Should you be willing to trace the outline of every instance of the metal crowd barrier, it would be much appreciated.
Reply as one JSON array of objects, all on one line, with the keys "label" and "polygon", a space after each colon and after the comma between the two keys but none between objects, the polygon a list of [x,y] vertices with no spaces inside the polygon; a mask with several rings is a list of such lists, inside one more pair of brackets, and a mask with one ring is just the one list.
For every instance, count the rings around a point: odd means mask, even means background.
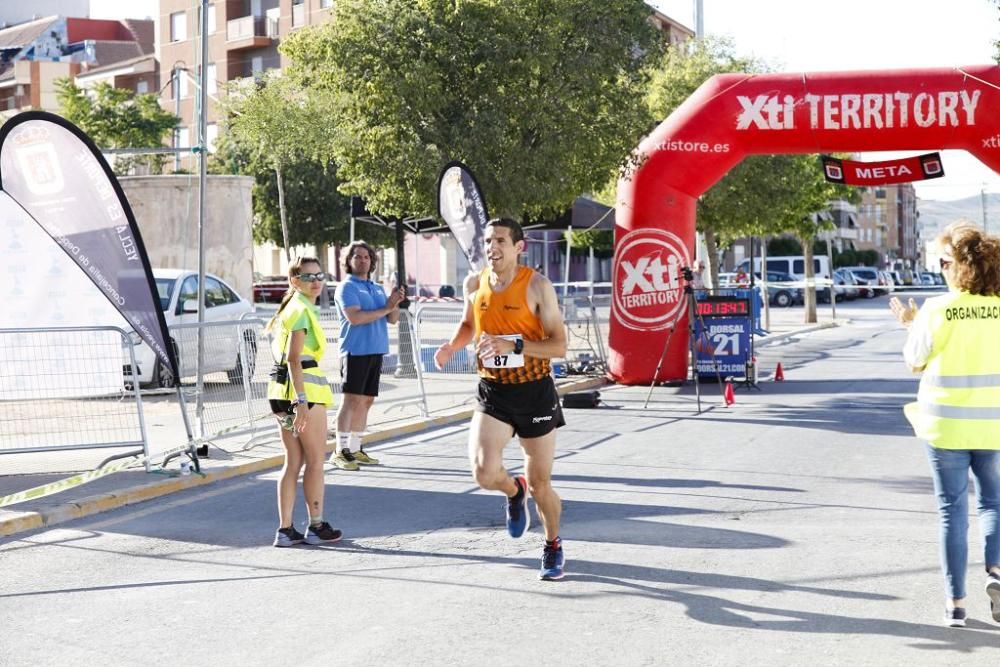
[{"label": "metal crowd barrier", "polygon": [[125,331],[116,327],[34,328],[0,329],[0,454],[73,450],[127,448],[126,452],[108,457],[105,461],[148,452],[146,432],[140,393],[126,389],[125,372],[136,365],[133,339]]},{"label": "metal crowd barrier", "polygon": [[[272,438],[276,435],[266,395],[269,376],[272,365],[269,343],[264,332],[265,320],[258,318],[244,318],[239,320],[174,325],[169,329],[177,354],[185,406],[192,420],[196,437],[210,441],[223,448],[216,440],[224,435],[228,437],[248,436],[241,445],[244,449],[259,438]],[[204,363],[200,394],[197,382],[197,341],[199,328],[203,331]]]}]

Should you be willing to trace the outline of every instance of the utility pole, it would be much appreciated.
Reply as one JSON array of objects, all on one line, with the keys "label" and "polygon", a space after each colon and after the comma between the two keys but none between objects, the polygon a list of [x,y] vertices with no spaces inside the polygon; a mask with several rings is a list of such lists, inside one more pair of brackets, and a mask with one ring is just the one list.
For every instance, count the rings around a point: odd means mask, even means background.
[{"label": "utility pole", "polygon": [[[199,438],[203,433],[203,412],[204,408],[203,395],[204,340],[205,280],[205,249],[204,245],[206,200],[207,106],[207,87],[206,83],[208,44],[208,0],[200,0],[200,51],[198,59],[198,105],[199,190],[197,235],[198,251],[198,286],[197,373],[196,388],[197,386],[196,421]],[[241,360],[244,370],[248,362]]]},{"label": "utility pole", "polygon": [[703,0],[694,0],[695,35],[698,40],[704,37],[704,15]]},{"label": "utility pole", "polygon": [[985,191],[985,185],[984,183],[981,189],[981,205],[982,213],[983,229],[984,233],[988,233],[987,210],[987,199]]}]

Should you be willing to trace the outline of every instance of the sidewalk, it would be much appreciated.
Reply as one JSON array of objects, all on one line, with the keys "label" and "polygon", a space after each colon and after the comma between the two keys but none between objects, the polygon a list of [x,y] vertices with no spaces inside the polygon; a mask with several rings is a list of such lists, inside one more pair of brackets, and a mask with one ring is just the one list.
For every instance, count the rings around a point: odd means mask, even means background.
[{"label": "sidewalk", "polygon": [[[55,524],[235,477],[278,467],[283,463],[283,448],[274,437],[271,423],[262,423],[261,428],[267,439],[249,449],[233,451],[214,446],[210,448],[209,458],[201,460],[203,475],[178,476],[174,472],[149,474],[141,470],[126,470],[47,496],[0,509],[0,537]],[[434,381],[430,397],[432,417],[406,416],[406,409],[413,415],[415,408],[397,400],[391,379],[386,382],[388,386],[373,408],[370,431],[364,440],[366,446],[387,442],[404,435],[443,425],[469,420],[473,411],[471,402],[449,410],[438,410],[433,401],[448,405],[456,404],[455,396],[470,395],[473,379],[465,374]],[[168,395],[144,399],[150,431],[151,451],[163,451],[183,444],[186,439],[176,404],[170,403]],[[770,334],[757,340],[757,346],[764,346],[800,334],[838,325],[830,318],[829,308],[819,310],[819,322],[815,325],[803,325],[803,309],[799,308],[772,309]],[[0,497],[64,479],[74,472],[56,471],[40,474],[17,474],[16,460],[31,457],[36,461],[51,454],[14,454],[0,459],[5,471],[15,473],[0,475]],[[560,393],[590,389],[606,384],[602,378],[570,378],[558,382]],[[95,450],[89,453],[93,461],[80,470],[93,469],[107,452]]]}]

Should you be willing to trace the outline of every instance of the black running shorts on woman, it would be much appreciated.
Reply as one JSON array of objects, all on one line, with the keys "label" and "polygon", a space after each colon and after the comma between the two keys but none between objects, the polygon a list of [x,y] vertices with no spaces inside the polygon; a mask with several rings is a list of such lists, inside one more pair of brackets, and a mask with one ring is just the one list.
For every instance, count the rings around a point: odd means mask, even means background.
[{"label": "black running shorts on woman", "polygon": [[516,435],[523,438],[534,438],[543,436],[565,424],[554,382],[550,376],[540,380],[513,384],[504,384],[481,379],[478,386],[477,395],[478,401],[477,410],[512,426]]}]

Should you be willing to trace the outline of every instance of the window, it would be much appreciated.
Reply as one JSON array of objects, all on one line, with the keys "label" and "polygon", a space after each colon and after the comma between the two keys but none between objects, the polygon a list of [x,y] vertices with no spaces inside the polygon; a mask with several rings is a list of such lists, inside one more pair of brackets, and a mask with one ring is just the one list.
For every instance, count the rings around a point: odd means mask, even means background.
[{"label": "window", "polygon": [[216,142],[218,135],[218,127],[216,123],[210,123],[206,125],[206,145],[209,153],[214,153]]},{"label": "window", "polygon": [[[214,4],[210,4],[208,7],[208,11],[207,18],[208,22],[207,33],[210,35],[216,32],[216,13]],[[199,6],[196,9],[197,22],[196,27],[196,34],[201,35],[201,7],[199,2]]]},{"label": "window", "polygon": [[145,94],[149,92],[149,86],[147,80],[142,80],[137,83],[136,90],[137,94]]},{"label": "window", "polygon": [[217,71],[215,63],[211,63],[207,65],[206,73],[207,71],[206,80],[206,90],[209,95],[213,95],[217,94]]},{"label": "window", "polygon": [[329,8],[333,6],[333,0],[320,0],[320,8]]},{"label": "window", "polygon": [[186,12],[183,11],[170,14],[170,41],[173,42],[184,41],[187,39],[186,28]]},{"label": "window", "polygon": [[186,71],[182,70],[176,70],[176,78],[172,79],[172,98],[177,99],[178,97],[182,99],[188,97],[188,76]]},{"label": "window", "polygon": [[192,300],[197,302],[198,296],[198,281],[196,276],[189,276],[182,284],[180,292],[178,296],[178,310],[182,309],[184,301]]},{"label": "window", "polygon": [[211,308],[218,306],[225,305],[230,302],[228,292],[219,281],[210,277],[206,277],[206,287],[205,291],[206,307]]},{"label": "window", "polygon": [[798,260],[793,260],[793,268],[792,273],[800,276],[804,275],[804,260],[800,259]]},{"label": "window", "polygon": [[190,148],[190,139],[189,128],[185,127],[182,127],[177,130],[177,139],[174,148]]},{"label": "window", "polygon": [[260,56],[253,56],[251,60],[251,67],[252,73],[255,77],[263,72],[263,58]]},{"label": "window", "polygon": [[767,271],[772,272],[776,271],[779,272],[783,272],[787,270],[787,260],[767,260]]}]

